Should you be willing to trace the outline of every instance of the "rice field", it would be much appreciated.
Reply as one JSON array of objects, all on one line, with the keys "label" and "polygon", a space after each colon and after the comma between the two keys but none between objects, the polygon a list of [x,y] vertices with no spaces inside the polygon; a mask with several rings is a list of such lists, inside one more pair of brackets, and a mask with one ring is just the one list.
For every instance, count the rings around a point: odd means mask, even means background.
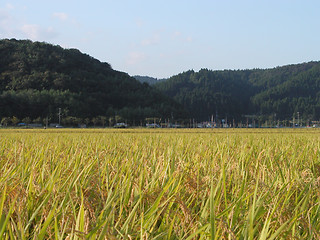
[{"label": "rice field", "polygon": [[223,130],[131,129],[119,130],[107,129],[81,130],[77,129],[11,130],[1,129],[0,137],[0,239],[260,239],[320,239],[320,130],[306,129],[231,129]]}]

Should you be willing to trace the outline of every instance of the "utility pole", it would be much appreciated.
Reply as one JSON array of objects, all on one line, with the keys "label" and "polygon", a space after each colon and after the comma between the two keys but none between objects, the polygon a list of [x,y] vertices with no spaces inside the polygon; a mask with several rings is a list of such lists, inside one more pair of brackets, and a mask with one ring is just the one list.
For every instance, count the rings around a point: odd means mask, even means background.
[{"label": "utility pole", "polygon": [[295,128],[295,122],[294,119],[295,121],[295,116],[293,114],[293,128]]},{"label": "utility pole", "polygon": [[300,121],[299,116],[299,112],[297,112],[298,116],[298,127],[300,127]]},{"label": "utility pole", "polygon": [[211,120],[211,128],[213,128],[214,117],[212,113]]},{"label": "utility pole", "polygon": [[61,108],[59,108],[58,119],[59,117],[59,126],[61,122]]}]

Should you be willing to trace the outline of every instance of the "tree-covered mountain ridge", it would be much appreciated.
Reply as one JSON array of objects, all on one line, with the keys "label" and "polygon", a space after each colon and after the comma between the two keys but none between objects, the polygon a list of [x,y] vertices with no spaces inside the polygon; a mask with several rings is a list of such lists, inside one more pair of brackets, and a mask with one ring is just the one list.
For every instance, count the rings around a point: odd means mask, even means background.
[{"label": "tree-covered mountain ridge", "polygon": [[33,42],[28,40],[2,39],[0,43],[0,118],[14,116],[20,119],[27,117],[31,119],[48,118],[52,121],[57,121],[57,115],[59,107],[64,118],[71,117],[82,119],[91,119],[101,115],[106,119],[117,117],[132,123],[142,121],[148,117],[169,117],[173,115],[177,118],[185,117],[185,113],[180,104],[169,98],[156,89],[152,88],[147,84],[142,84],[126,73],[113,70],[110,64],[102,62],[76,49],[63,49],[62,47],[42,42]]},{"label": "tree-covered mountain ridge", "polygon": [[165,81],[157,83],[153,86],[169,96],[173,98],[184,106],[190,113],[192,117],[198,120],[206,120],[213,116],[218,119],[226,118],[239,120],[245,116],[251,115],[263,119],[276,119],[280,120],[291,119],[299,114],[301,119],[310,120],[318,120],[320,117],[320,62],[315,61],[305,63],[294,64],[268,69],[224,70],[216,71],[206,69],[202,69],[198,72],[191,70],[174,76]]},{"label": "tree-covered mountain ridge", "polygon": [[[4,39],[0,41],[0,118],[7,117],[38,119],[48,118],[52,121],[57,121],[57,114],[60,107],[64,121],[69,117],[74,117],[81,121],[85,119],[94,119],[98,116],[111,121],[124,120],[132,124],[142,123],[146,118],[168,118],[172,120],[193,118],[198,121],[205,121],[214,118],[218,121],[224,119],[239,121],[249,115],[257,118],[278,120],[291,119],[300,113],[300,119],[311,120],[320,120],[320,63],[316,61],[267,69],[225,70],[215,71],[202,68],[198,73],[192,70],[184,72],[162,81],[146,77],[134,76],[143,82],[150,82],[153,87],[140,83],[126,73],[113,70],[110,64],[102,62],[76,49],[64,49],[55,45],[27,40]],[[188,111],[189,115],[184,110]]]}]

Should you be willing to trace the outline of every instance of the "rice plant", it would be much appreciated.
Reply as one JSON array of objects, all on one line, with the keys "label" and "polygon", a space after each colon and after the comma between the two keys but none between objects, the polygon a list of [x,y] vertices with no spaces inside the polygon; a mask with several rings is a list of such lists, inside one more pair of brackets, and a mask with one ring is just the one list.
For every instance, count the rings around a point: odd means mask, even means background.
[{"label": "rice plant", "polygon": [[0,136],[0,239],[260,239],[320,239],[320,131],[309,129],[250,129],[206,130],[192,129],[184,130],[170,129],[80,130],[76,129],[16,130],[8,130],[2,129]]}]

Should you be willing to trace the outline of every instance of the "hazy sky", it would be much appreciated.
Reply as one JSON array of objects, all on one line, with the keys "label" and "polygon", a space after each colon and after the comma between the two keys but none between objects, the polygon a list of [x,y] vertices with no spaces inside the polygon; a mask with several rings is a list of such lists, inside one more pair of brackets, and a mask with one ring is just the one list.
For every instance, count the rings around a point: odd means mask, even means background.
[{"label": "hazy sky", "polygon": [[67,48],[76,48],[104,62],[110,63],[114,69],[126,72],[132,75],[146,75],[159,78],[168,77],[192,69],[196,71],[202,68],[206,68],[215,70],[236,69],[267,68],[296,63],[320,60],[320,0],[193,0],[163,0],[159,1],[147,0],[93,0],[89,1],[75,0],[0,0],[0,38],[30,39],[36,41],[44,41]]}]

